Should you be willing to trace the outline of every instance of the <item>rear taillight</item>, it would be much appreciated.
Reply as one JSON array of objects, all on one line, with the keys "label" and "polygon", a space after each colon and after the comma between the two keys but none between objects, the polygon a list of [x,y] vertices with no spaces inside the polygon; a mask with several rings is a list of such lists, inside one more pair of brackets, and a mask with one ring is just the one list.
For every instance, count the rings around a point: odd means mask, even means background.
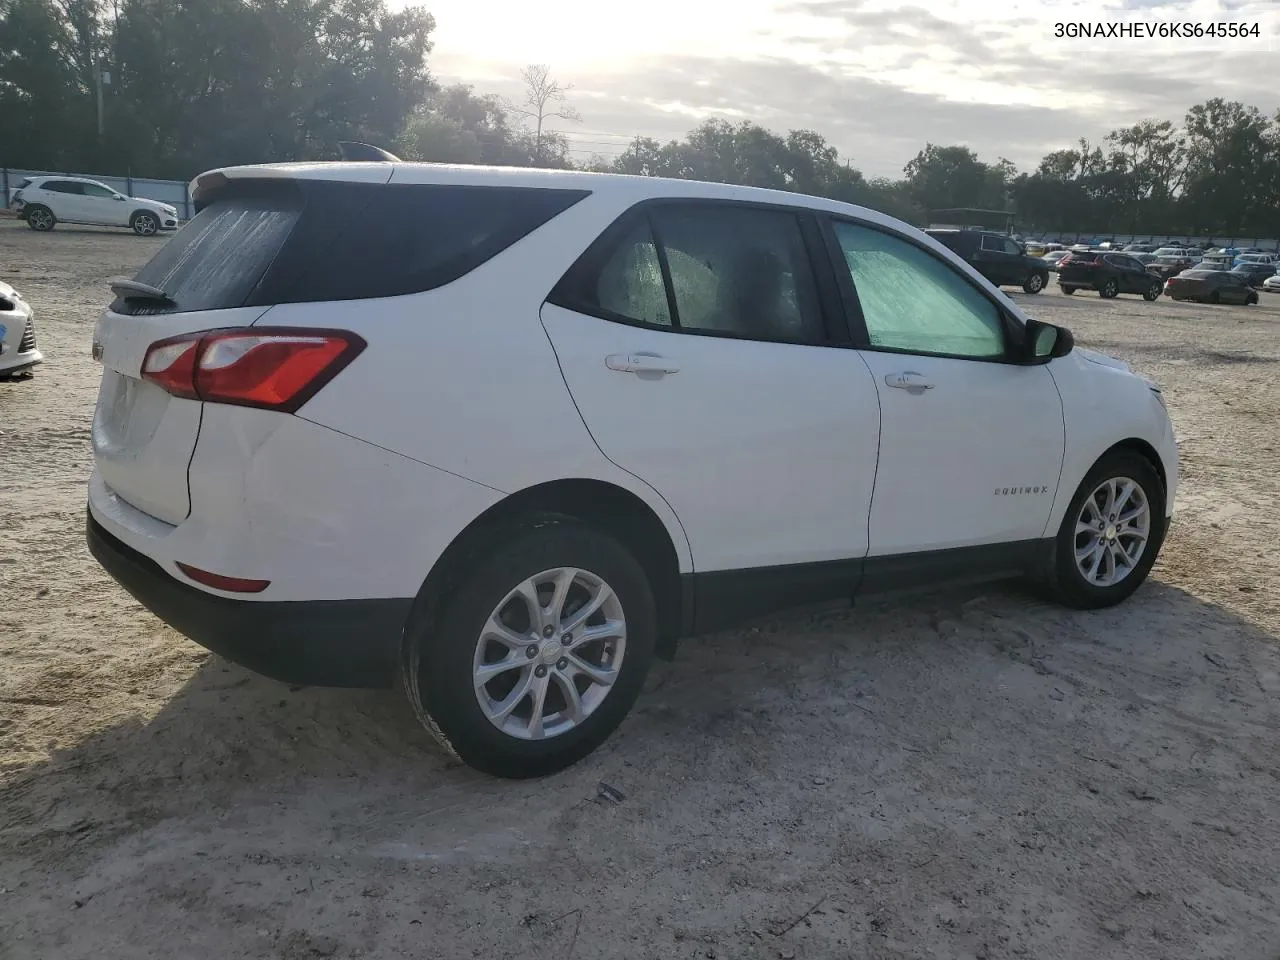
[{"label": "rear taillight", "polygon": [[142,376],[177,397],[290,412],[297,410],[367,346],[365,340],[347,331],[282,328],[242,328],[199,332],[159,341],[149,346],[142,367]]}]

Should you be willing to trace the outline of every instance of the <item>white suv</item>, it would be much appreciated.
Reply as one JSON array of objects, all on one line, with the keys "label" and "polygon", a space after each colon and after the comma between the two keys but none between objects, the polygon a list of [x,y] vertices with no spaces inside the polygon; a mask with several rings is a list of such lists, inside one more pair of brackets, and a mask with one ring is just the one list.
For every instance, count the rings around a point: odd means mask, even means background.
[{"label": "white suv", "polygon": [[535,776],[565,767],[598,746],[628,713],[654,655],[671,656],[677,639],[794,605],[956,580],[1026,576],[1070,606],[1101,607],[1124,600],[1147,576],[1166,531],[1178,477],[1175,438],[1158,389],[1120,362],[1074,347],[1068,331],[1034,321],[956,256],[918,230],[870,210],[807,196],[725,185],[580,173],[388,163],[243,166],[204,174],[192,184],[198,215],[117,293],[96,327],[94,351],[105,367],[94,425],[87,539],[96,558],[140,602],[198,643],[271,677],[302,684],[387,686],[400,677],[421,720],[461,760],[499,776]]},{"label": "white suv", "polygon": [[31,229],[42,232],[52,230],[58,222],[108,226],[130,227],[139,236],[151,236],[162,230],[175,229],[178,225],[177,211],[173,206],[149,199],[128,197],[99,182],[83,178],[60,176],[42,176],[25,179],[14,195],[13,206]]}]

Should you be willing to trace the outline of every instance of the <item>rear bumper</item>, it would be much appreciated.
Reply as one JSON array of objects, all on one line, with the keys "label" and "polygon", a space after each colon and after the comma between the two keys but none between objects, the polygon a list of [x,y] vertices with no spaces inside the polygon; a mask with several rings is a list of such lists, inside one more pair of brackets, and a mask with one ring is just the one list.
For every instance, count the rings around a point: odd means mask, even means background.
[{"label": "rear bumper", "polygon": [[263,675],[286,683],[343,687],[385,687],[393,684],[398,666],[403,629],[413,602],[412,598],[305,601],[248,601],[213,595],[176,580],[155,563],[108,532],[89,514],[87,518],[87,540],[91,554],[124,589],[164,622],[207,649]]}]

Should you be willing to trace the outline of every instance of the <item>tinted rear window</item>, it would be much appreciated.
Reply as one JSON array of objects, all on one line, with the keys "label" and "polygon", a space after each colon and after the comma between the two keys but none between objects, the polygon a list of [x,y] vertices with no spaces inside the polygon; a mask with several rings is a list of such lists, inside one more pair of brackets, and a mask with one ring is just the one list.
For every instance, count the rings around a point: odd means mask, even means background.
[{"label": "tinted rear window", "polygon": [[164,290],[171,301],[117,300],[112,309],[127,313],[209,310],[240,306],[389,297],[428,290],[450,283],[489,260],[587,195],[587,191],[515,187],[374,184],[322,181],[278,182],[235,183],[212,199],[138,274],[136,280]]}]

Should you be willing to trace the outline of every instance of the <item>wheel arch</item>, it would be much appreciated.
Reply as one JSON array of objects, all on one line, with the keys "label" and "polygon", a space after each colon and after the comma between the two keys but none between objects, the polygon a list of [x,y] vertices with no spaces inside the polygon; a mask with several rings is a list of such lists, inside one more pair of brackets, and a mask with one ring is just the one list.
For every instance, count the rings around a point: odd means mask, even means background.
[{"label": "wheel arch", "polygon": [[137,208],[131,212],[128,223],[131,227],[140,215],[148,215],[155,219],[158,226],[160,221],[158,214],[151,210],[144,208]]},{"label": "wheel arch", "polygon": [[544,482],[509,495],[480,514],[458,534],[437,559],[414,601],[413,616],[426,616],[478,556],[501,540],[513,524],[536,523],[542,518],[569,517],[613,535],[634,554],[648,575],[656,604],[659,629],[655,654],[669,660],[674,656],[679,636],[690,617],[686,607],[690,600],[682,583],[680,558],[674,537],[658,514],[639,495],[616,484],[597,479],[575,478]]}]

